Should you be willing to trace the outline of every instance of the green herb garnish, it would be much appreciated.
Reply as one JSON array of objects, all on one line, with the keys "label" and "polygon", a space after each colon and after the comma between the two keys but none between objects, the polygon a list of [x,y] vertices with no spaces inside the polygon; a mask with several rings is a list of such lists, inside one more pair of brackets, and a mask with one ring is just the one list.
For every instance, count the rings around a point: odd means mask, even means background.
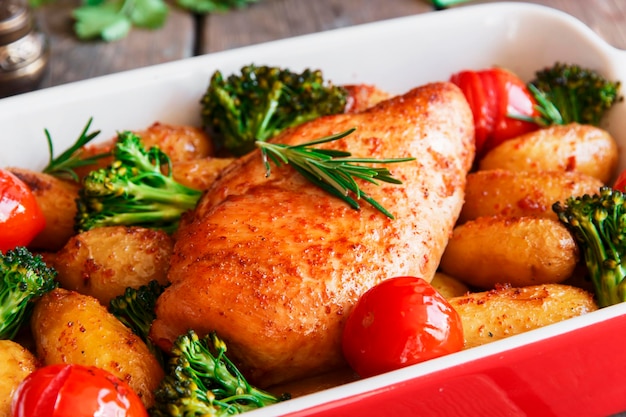
[{"label": "green herb garnish", "polygon": [[255,145],[261,149],[266,170],[266,176],[270,175],[271,171],[270,160],[278,166],[288,164],[292,166],[311,183],[340,198],[357,210],[361,208],[357,200],[362,199],[390,218],[395,217],[379,203],[361,190],[355,179],[360,179],[378,185],[379,181],[401,185],[401,181],[393,177],[391,173],[387,168],[381,167],[375,168],[359,164],[374,164],[397,163],[411,161],[416,158],[395,158],[391,159],[359,158],[352,157],[350,152],[328,149],[313,148],[313,146],[342,139],[356,130],[354,128],[343,132],[297,145],[289,145],[259,141]]},{"label": "green herb garnish", "polygon": [[67,178],[78,182],[78,176],[74,170],[76,168],[92,164],[99,159],[108,156],[110,153],[103,153],[84,158],[82,157],[83,147],[95,138],[100,132],[100,130],[88,133],[93,118],[90,118],[79,137],[73,145],[60,155],[55,158],[53,144],[49,131],[44,129],[48,145],[49,153],[49,162],[42,172],[61,178]]},{"label": "green herb garnish", "polygon": [[101,38],[106,41],[114,41],[125,37],[133,26],[144,28],[153,29],[162,27],[168,14],[168,8],[164,0],[87,0],[82,7],[73,10],[72,14],[76,21],[74,28],[78,37],[83,40]]},{"label": "green herb garnish", "polygon": [[[99,38],[105,41],[115,41],[126,37],[133,27],[149,29],[159,29],[165,24],[169,10],[166,0],[82,0],[82,6],[72,9],[72,16],[75,20],[74,30],[78,38],[82,40],[89,40]],[[197,14],[204,14],[216,12],[225,12],[231,9],[241,8],[261,0],[177,0],[176,5]],[[30,7],[38,7],[56,2],[58,0],[27,0]]]},{"label": "green herb garnish", "polygon": [[203,14],[210,13],[219,13],[228,11],[232,9],[242,8],[254,3],[261,1],[259,0],[177,0],[178,5],[195,13]]}]

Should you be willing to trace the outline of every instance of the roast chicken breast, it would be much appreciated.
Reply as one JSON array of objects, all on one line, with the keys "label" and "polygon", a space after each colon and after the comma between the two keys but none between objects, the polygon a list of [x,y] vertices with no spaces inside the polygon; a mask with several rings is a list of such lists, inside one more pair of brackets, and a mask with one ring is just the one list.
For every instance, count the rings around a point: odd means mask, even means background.
[{"label": "roast chicken breast", "polygon": [[362,112],[323,117],[285,132],[274,140],[279,143],[296,144],[355,128],[355,132],[343,139],[325,146],[351,151],[354,156],[384,158],[415,157],[415,161],[389,165],[391,172],[402,184],[361,184],[363,189],[392,213],[396,219],[389,218],[364,202],[360,210],[353,209],[341,200],[308,183],[291,166],[273,167],[268,178],[259,151],[249,154],[231,164],[205,194],[194,212],[183,221],[178,233],[169,273],[171,285],[158,299],[151,337],[167,350],[178,335],[192,329],[202,335],[214,330],[227,343],[229,356],[253,384],[264,387],[325,372],[345,364],[341,349],[342,327],[353,306],[363,292],[385,279],[403,275],[419,276],[429,280],[433,277],[464,200],[465,179],[474,157],[472,112],[457,86],[443,82],[426,85],[380,103]]}]

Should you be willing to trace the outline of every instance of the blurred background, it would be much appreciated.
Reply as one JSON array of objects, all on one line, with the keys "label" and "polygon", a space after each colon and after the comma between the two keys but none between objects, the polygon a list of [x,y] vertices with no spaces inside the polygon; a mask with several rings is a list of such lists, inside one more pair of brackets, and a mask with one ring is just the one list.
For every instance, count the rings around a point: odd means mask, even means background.
[{"label": "blurred background", "polygon": [[[36,27],[47,39],[49,50],[47,69],[36,86],[43,88],[103,75],[269,41],[419,13],[438,13],[439,5],[460,0],[227,0],[225,10],[206,11],[212,0],[151,0],[166,5],[160,25],[153,29],[143,29],[134,24],[124,33],[123,23],[110,33],[117,34],[118,39],[105,41],[99,34],[99,26],[106,26],[106,15],[96,10],[82,19],[83,31],[92,31],[90,39],[80,39],[77,34],[75,11],[84,4],[81,0],[0,0],[0,4],[5,10],[11,2],[29,2]],[[545,5],[564,11],[583,21],[614,47],[626,50],[626,0],[532,0],[526,2]],[[449,7],[469,7],[475,4],[495,2],[488,0],[467,0]],[[94,4],[128,0],[88,0]],[[436,42],[436,33],[430,38],[415,41]],[[0,25],[0,42],[2,30]]]}]

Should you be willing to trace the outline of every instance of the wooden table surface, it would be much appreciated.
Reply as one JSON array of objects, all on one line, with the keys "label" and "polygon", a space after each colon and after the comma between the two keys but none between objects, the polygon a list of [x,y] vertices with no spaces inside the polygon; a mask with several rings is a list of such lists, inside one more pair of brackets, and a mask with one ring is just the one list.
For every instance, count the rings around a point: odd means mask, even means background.
[{"label": "wooden table surface", "polygon": [[[166,24],[163,28],[151,31],[135,29],[124,39],[109,43],[99,41],[81,42],[74,36],[70,11],[79,4],[79,0],[58,0],[51,5],[38,8],[34,10],[41,29],[49,36],[51,45],[51,57],[49,70],[40,88],[43,88],[117,72],[185,58],[274,40],[413,14],[437,12],[427,0],[262,0],[246,8],[225,13],[197,16],[172,6]],[[594,30],[610,44],[621,49],[626,49],[626,0],[532,0],[526,2],[546,5],[566,12],[578,18]],[[475,0],[455,7],[466,7],[474,4],[495,2],[491,0]]]}]

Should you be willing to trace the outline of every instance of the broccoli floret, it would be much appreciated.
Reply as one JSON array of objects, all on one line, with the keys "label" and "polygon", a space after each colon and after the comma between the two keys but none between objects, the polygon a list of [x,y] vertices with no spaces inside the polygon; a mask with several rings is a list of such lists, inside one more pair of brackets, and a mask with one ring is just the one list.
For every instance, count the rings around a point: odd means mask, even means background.
[{"label": "broccoli floret", "polygon": [[577,65],[558,63],[554,65],[535,72],[535,79],[528,84],[528,88],[533,94],[538,103],[538,110],[540,114],[537,122],[542,125],[577,123],[598,126],[601,120],[608,110],[617,102],[623,99],[620,95],[621,82],[617,81],[610,81],[594,70],[583,68]]},{"label": "broccoli floret", "polygon": [[278,398],[269,393],[251,386],[231,361],[225,356],[226,344],[213,332],[200,339],[193,329],[177,338],[172,349],[168,372],[155,392],[155,405],[150,411],[151,417],[162,417],[223,416],[229,416],[276,403],[290,397],[287,396]]},{"label": "broccoli floret", "polygon": [[145,285],[143,285],[137,288],[131,287],[126,288],[125,293],[112,299],[109,304],[109,309],[113,315],[117,317],[121,322],[129,328],[144,341],[161,365],[165,365],[164,352],[150,339],[149,335],[150,327],[156,316],[154,309],[158,298],[167,287],[154,280]]},{"label": "broccoli floret", "polygon": [[219,70],[212,75],[208,88],[201,101],[203,123],[206,128],[211,131],[217,148],[238,156],[245,154],[254,149],[256,141],[265,141],[276,135],[285,129],[325,115],[340,113],[345,110],[348,94],[346,89],[340,86],[335,86],[325,81],[321,71],[307,69],[300,73],[275,67],[247,65],[243,67],[240,74],[233,74],[225,79]]},{"label": "broccoli floret", "polygon": [[18,247],[0,254],[0,273],[2,280],[0,291],[0,339],[13,339],[23,323],[29,315],[34,304],[34,300],[57,287],[56,276],[56,271],[45,263],[41,255],[35,255],[24,247]]},{"label": "broccoli floret", "polygon": [[175,230],[182,214],[188,210],[194,208],[201,195],[200,191],[185,186],[176,182],[173,178],[170,158],[156,146],[146,150],[143,145],[140,137],[131,132],[126,131],[119,134],[113,153],[114,161],[107,167],[92,171],[84,178],[77,202],[78,209],[75,222],[77,231],[82,232],[96,227],[120,225],[150,227],[171,232]]},{"label": "broccoli floret", "polygon": [[572,233],[579,245],[592,282],[599,307],[604,307],[626,301],[626,264],[626,201],[623,193],[610,187],[605,186],[600,188],[599,194],[570,197],[564,203],[558,202],[552,206],[559,219]]}]

